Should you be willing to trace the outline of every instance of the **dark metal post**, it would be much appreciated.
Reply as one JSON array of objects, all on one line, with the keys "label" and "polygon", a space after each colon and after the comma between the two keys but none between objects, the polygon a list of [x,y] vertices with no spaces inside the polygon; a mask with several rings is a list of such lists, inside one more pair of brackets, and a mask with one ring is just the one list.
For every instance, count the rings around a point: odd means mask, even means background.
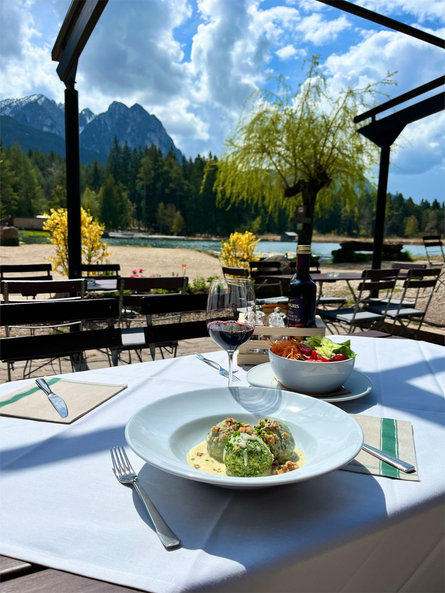
[{"label": "dark metal post", "polygon": [[65,91],[65,129],[67,197],[68,241],[68,266],[70,278],[81,278],[81,239],[80,184],[79,130],[78,113],[78,94],[74,87],[74,81]]},{"label": "dark metal post", "polygon": [[387,187],[389,167],[390,157],[390,146],[381,146],[380,161],[379,176],[377,196],[376,207],[375,224],[373,250],[373,256],[372,265],[373,269],[380,269],[381,265],[384,234],[385,213],[386,207]]}]

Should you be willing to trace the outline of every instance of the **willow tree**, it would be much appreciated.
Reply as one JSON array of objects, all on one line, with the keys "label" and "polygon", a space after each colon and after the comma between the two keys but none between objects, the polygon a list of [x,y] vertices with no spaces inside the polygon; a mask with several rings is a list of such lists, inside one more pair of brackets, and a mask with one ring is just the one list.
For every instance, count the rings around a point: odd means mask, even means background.
[{"label": "willow tree", "polygon": [[[291,217],[299,206],[304,206],[303,219],[299,227],[299,243],[310,244],[312,240],[313,222],[316,201],[331,200],[333,196],[341,196],[346,208],[352,208],[357,202],[357,194],[368,186],[366,174],[376,161],[377,152],[373,144],[358,134],[352,120],[358,112],[369,107],[368,101],[376,95],[376,87],[371,85],[359,90],[348,89],[334,97],[329,92],[325,78],[320,73],[317,59],[313,58],[307,77],[294,94],[279,77],[276,92],[259,91],[252,95],[232,137],[226,139],[224,153],[219,161],[215,187],[220,205],[231,205],[240,202],[263,205],[271,213],[278,208],[287,208]],[[388,76],[382,83],[389,83]]]}]

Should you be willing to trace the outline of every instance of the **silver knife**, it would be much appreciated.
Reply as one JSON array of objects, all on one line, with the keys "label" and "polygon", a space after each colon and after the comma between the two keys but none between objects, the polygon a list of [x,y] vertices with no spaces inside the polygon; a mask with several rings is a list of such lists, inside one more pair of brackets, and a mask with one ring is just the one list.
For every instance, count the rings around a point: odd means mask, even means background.
[{"label": "silver knife", "polygon": [[[201,354],[199,353],[195,355],[198,359],[204,362],[210,366],[216,369],[217,369],[220,374],[221,375],[227,378],[229,374],[229,372],[225,369],[218,363],[212,360],[206,358]],[[233,371],[232,374],[232,378],[239,381],[240,379],[233,374],[238,371]]]},{"label": "silver knife", "polygon": [[56,410],[63,419],[68,416],[68,410],[65,401],[59,396],[52,392],[50,387],[43,377],[36,380],[37,385],[46,393],[51,403]]},{"label": "silver knife", "polygon": [[412,465],[388,454],[365,443],[362,445],[362,449],[368,453],[384,461],[402,471],[406,473],[410,473],[415,471],[415,467]]}]

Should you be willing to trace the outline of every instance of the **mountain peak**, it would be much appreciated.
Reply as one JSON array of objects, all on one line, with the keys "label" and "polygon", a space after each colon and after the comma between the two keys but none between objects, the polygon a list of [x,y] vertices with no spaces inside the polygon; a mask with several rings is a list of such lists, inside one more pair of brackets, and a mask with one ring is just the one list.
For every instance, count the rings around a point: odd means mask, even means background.
[{"label": "mountain peak", "polygon": [[[103,163],[116,137],[122,146],[126,141],[131,148],[136,148],[154,145],[158,147],[164,156],[172,149],[179,160],[183,157],[159,119],[145,110],[142,106],[136,103],[130,108],[120,101],[113,101],[105,112],[96,115],[88,108],[83,109],[79,115],[80,147],[84,154],[96,154]],[[44,132],[50,132],[64,139],[64,106],[52,100],[41,94],[35,94],[21,99],[7,99],[0,101],[0,115],[6,115],[23,124]],[[36,144],[35,148],[41,148]]]}]

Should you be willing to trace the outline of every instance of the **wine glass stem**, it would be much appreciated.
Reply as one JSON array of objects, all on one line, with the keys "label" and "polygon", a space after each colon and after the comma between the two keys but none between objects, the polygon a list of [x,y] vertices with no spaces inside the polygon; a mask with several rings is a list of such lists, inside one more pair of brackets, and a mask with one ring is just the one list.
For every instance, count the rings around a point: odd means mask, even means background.
[{"label": "wine glass stem", "polygon": [[232,385],[233,365],[233,352],[228,352],[228,386],[230,386]]}]

